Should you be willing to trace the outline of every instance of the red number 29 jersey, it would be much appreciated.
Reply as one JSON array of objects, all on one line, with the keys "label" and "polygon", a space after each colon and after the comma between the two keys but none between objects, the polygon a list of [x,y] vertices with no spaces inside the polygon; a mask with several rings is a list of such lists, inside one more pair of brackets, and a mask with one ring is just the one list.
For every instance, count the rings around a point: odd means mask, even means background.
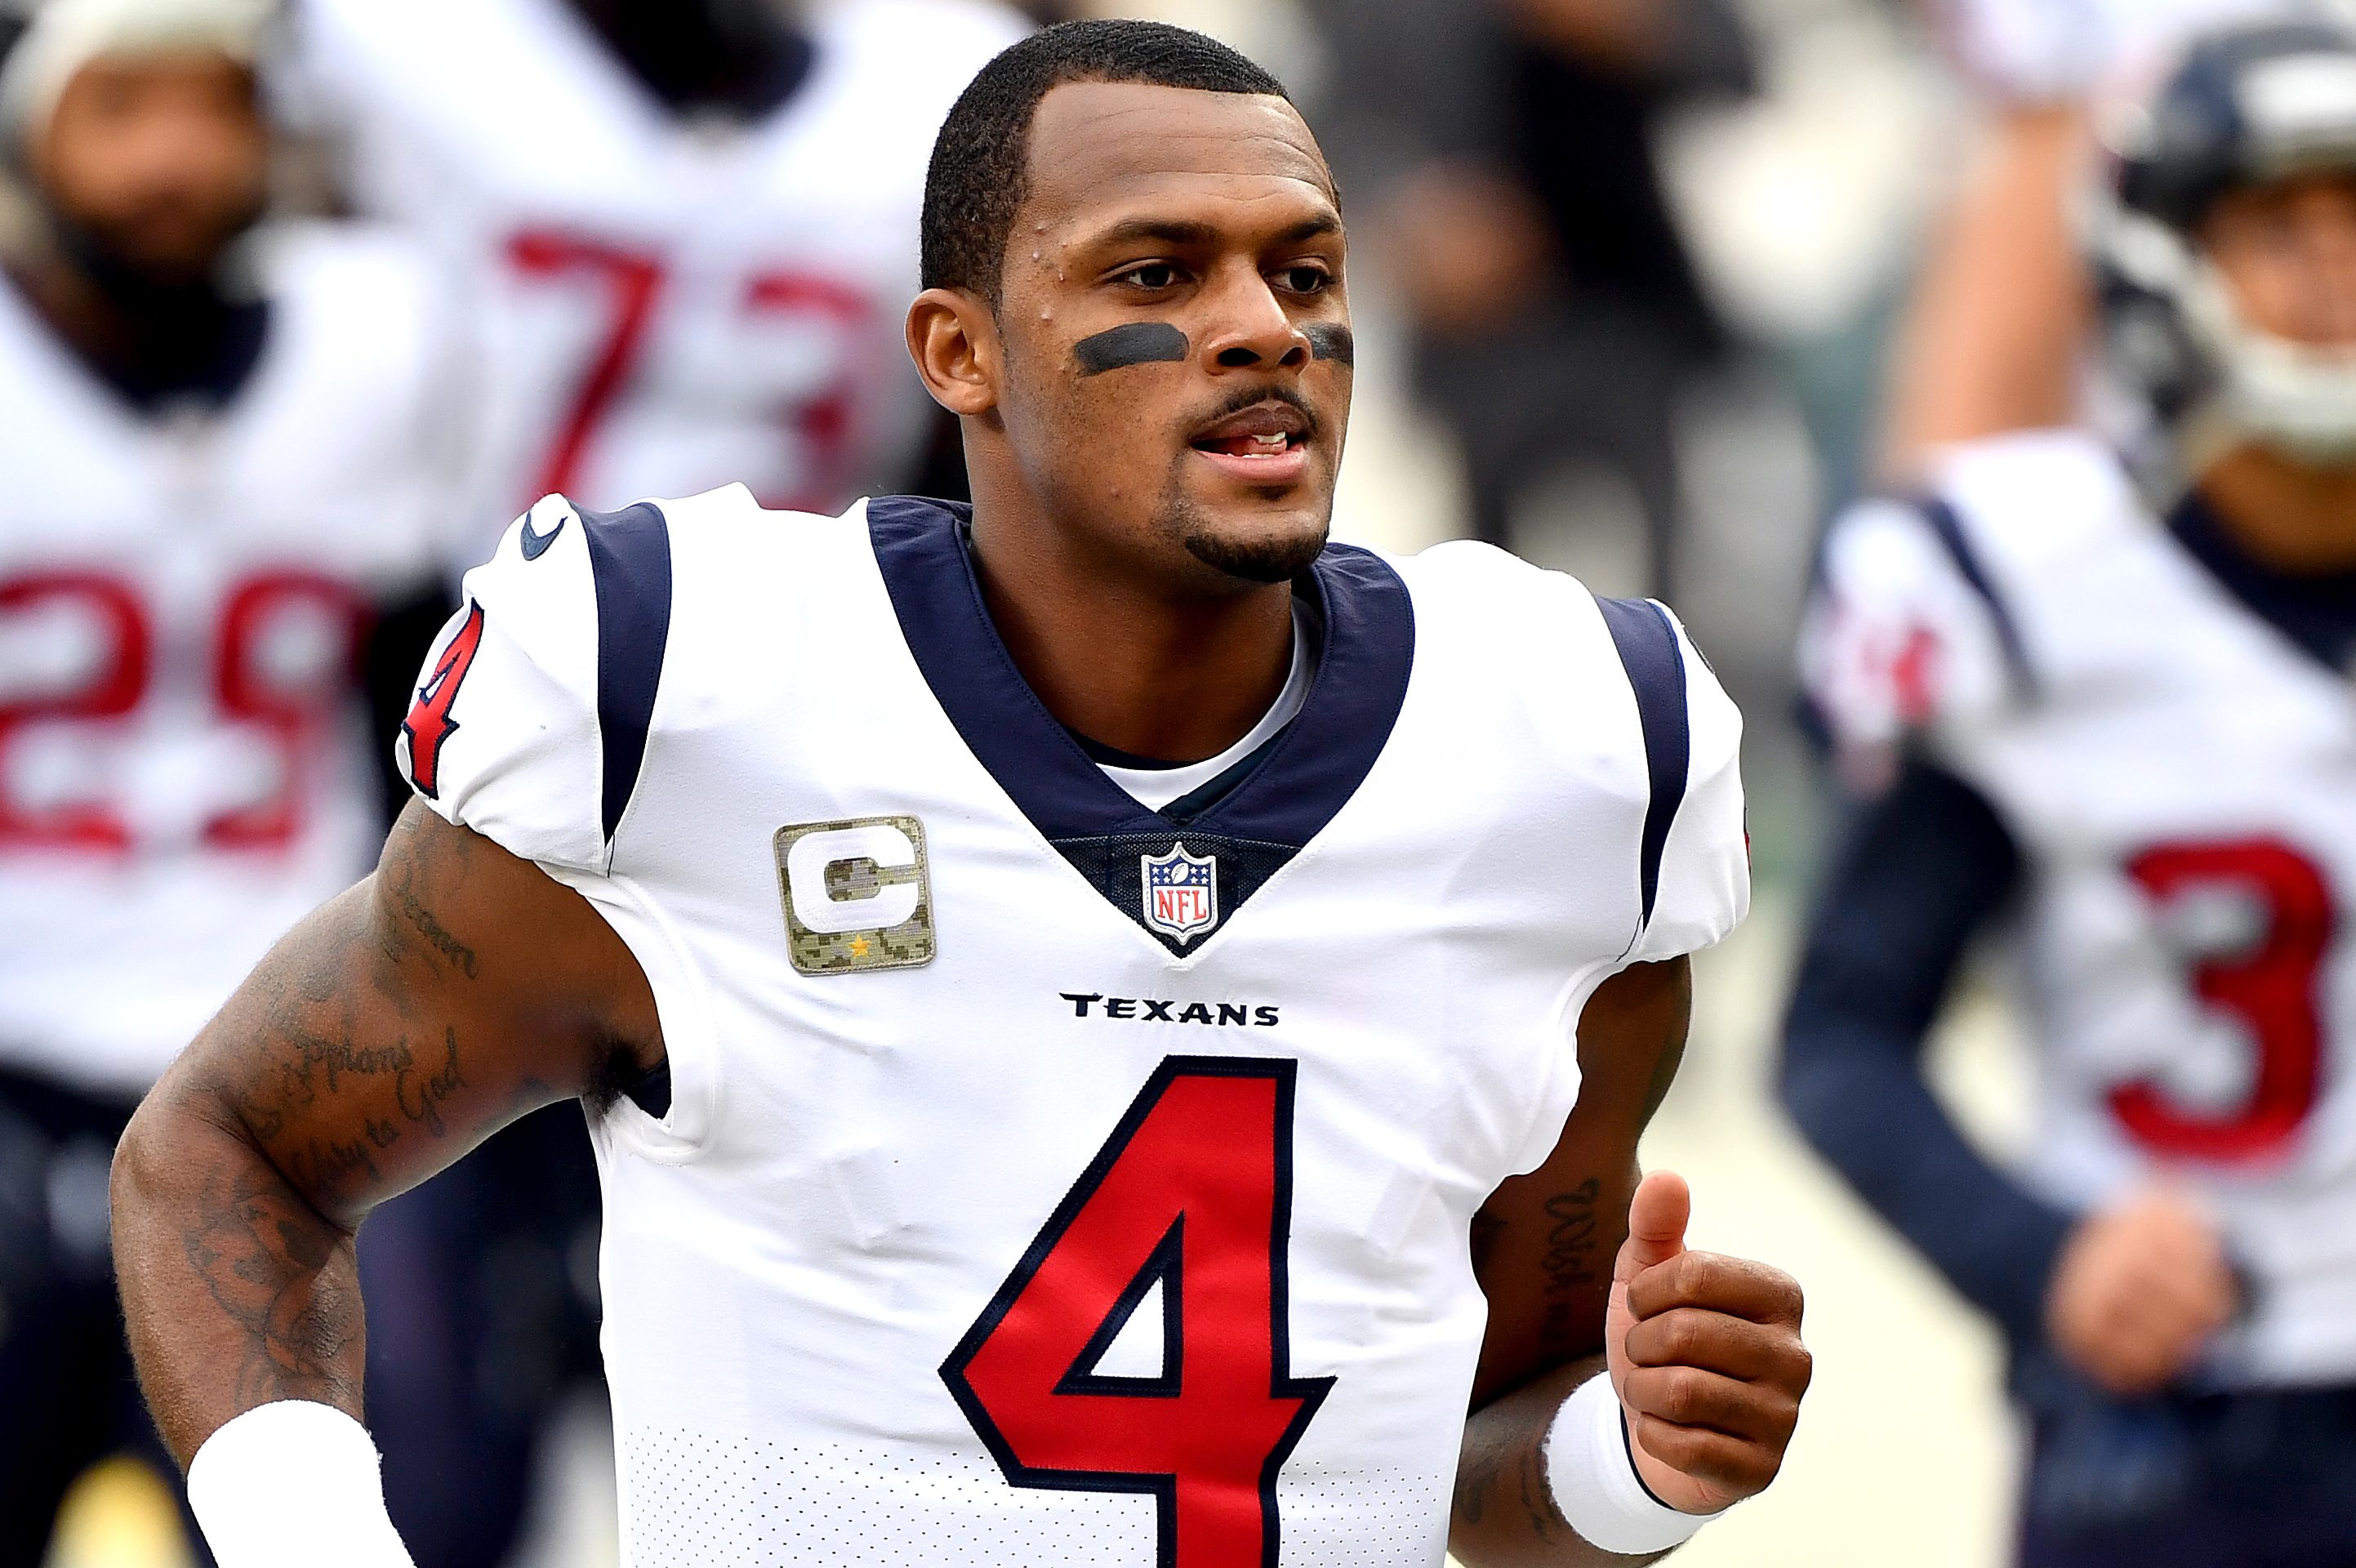
[{"label": "red number 29 jersey", "polygon": [[283,930],[365,870],[381,836],[380,796],[354,665],[372,607],[433,583],[450,553],[448,480],[461,428],[446,313],[422,258],[389,236],[305,226],[262,236],[260,274],[271,311],[258,366],[213,415],[140,417],[68,353],[10,286],[0,288],[0,1061],[98,1091],[135,1096],[187,1042]]}]

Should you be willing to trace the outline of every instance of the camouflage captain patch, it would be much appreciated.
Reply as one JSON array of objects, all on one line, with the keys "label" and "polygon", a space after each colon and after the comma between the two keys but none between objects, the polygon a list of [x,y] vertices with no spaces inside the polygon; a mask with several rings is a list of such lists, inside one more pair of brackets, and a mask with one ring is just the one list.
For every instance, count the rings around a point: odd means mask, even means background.
[{"label": "camouflage captain patch", "polygon": [[923,824],[911,815],[784,826],[774,836],[791,960],[798,972],[811,975],[917,967],[931,961],[937,950]]}]

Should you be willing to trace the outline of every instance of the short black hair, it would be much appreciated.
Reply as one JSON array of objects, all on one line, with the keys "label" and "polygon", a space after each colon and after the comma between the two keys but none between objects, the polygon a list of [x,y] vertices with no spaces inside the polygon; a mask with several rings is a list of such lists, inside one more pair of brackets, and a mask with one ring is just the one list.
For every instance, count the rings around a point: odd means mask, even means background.
[{"label": "short black hair", "polygon": [[1054,87],[1072,82],[1133,82],[1208,91],[1290,98],[1278,80],[1238,52],[1202,34],[1164,23],[1106,18],[1069,22],[1044,28],[1007,48],[984,66],[954,104],[933,146],[922,209],[920,265],[922,286],[970,289],[996,304],[1001,297],[1003,260],[1015,213],[1028,190],[1029,136],[1037,106]]}]

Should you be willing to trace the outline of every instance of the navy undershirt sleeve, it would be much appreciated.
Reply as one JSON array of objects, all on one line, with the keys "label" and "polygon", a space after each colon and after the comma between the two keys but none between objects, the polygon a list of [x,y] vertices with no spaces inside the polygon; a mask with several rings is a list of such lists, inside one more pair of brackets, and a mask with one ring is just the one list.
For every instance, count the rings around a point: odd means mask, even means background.
[{"label": "navy undershirt sleeve", "polygon": [[2020,876],[2020,854],[1993,807],[1968,783],[1918,760],[1877,800],[1858,806],[1810,930],[1786,1025],[1781,1086],[1784,1104],[1810,1141],[1871,1206],[1922,1251],[1965,1295],[1993,1316],[2016,1345],[2040,1340],[2046,1284],[2074,1217],[2031,1196],[1971,1146],[1933,1094],[1922,1073],[1923,1046],[1971,940],[2004,908]]}]

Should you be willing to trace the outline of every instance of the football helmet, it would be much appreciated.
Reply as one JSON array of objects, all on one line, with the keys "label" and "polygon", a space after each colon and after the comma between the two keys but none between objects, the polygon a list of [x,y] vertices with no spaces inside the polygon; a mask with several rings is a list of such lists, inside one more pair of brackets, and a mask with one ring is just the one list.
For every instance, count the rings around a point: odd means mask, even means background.
[{"label": "football helmet", "polygon": [[2086,226],[2104,325],[2104,363],[2118,388],[2148,409],[2182,463],[2197,469],[2204,456],[2243,441],[2258,441],[2309,465],[2356,465],[2356,348],[2324,349],[2262,332],[2244,317],[2227,281],[2201,251],[2198,230],[2217,201],[2232,189],[2317,170],[2356,169],[2356,31],[2320,17],[2246,23],[2206,34],[2180,53],[2156,90],[2103,106],[2095,118],[2104,158]]}]

